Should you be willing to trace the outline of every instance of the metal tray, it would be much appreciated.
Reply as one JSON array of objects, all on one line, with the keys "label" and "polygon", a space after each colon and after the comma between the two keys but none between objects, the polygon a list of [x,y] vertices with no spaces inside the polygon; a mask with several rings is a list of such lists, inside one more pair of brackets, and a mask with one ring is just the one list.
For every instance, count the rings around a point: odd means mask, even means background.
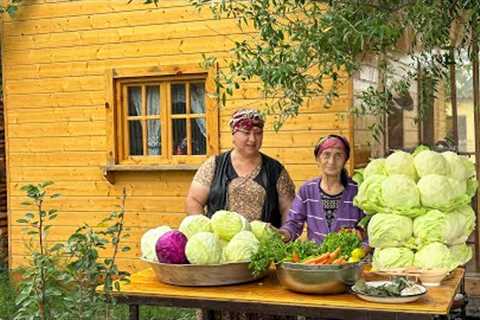
[{"label": "metal tray", "polygon": [[243,262],[222,264],[204,265],[182,264],[168,264],[156,262],[140,258],[143,261],[149,264],[152,268],[158,280],[165,283],[180,286],[218,286],[238,284],[254,281],[264,277],[267,273],[256,276],[253,276],[248,268],[249,262]]},{"label": "metal tray", "polygon": [[305,293],[326,294],[336,294],[345,292],[349,286],[353,285],[359,278],[361,269],[359,264],[329,265],[310,265],[298,263],[283,262],[276,265],[277,276],[281,284],[287,288],[293,291]]}]

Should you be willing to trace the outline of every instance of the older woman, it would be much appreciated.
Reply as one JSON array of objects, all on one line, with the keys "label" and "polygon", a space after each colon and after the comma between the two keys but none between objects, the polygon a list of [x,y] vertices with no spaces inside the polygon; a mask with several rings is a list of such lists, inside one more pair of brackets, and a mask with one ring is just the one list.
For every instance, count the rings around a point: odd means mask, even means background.
[{"label": "older woman", "polygon": [[243,109],[234,113],[229,123],[232,133],[233,149],[217,156],[210,157],[199,169],[194,178],[187,196],[186,209],[188,214],[204,214],[206,209],[206,213],[209,217],[217,210],[225,209],[237,212],[249,220],[259,219],[270,223],[274,226],[279,227],[286,216],[295,192],[294,185],[285,168],[277,161],[267,156],[259,151],[262,145],[264,121],[261,115],[258,111],[250,109]]},{"label": "older woman", "polygon": [[[243,109],[234,113],[229,123],[232,133],[233,149],[217,156],[210,157],[199,169],[193,179],[186,201],[186,210],[188,214],[206,214],[210,216],[218,210],[227,209],[241,214],[248,220],[262,220],[278,228],[287,216],[290,205],[295,195],[295,187],[285,168],[277,161],[267,156],[259,151],[262,145],[264,121],[261,115],[258,111],[250,109]],[[253,316],[257,319],[270,319],[270,316],[243,314],[202,310],[202,315],[197,315],[197,318],[209,319],[247,319]]]},{"label": "older woman", "polygon": [[336,135],[330,135],[320,139],[314,149],[314,156],[320,168],[320,176],[305,182],[301,187],[290,208],[287,220],[281,227],[280,232],[286,241],[294,240],[302,233],[304,224],[307,223],[307,235],[309,239],[320,243],[328,233],[337,231],[345,228],[354,230],[362,238],[362,232],[356,228],[358,222],[364,215],[361,210],[353,206],[353,199],[358,190],[356,185],[348,176],[345,166],[350,154],[350,147],[348,142],[344,137]]}]

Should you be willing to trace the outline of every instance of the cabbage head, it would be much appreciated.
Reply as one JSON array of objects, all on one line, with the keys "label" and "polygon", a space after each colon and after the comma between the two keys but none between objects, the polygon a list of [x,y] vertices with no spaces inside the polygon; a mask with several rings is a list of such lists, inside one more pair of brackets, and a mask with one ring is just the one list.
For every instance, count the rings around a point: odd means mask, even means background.
[{"label": "cabbage head", "polygon": [[387,270],[391,269],[408,267],[413,266],[414,260],[414,253],[410,249],[402,247],[393,247],[389,248],[376,248],[373,255],[372,266],[374,270]]},{"label": "cabbage head", "polygon": [[234,236],[224,249],[223,254],[223,262],[233,262],[250,261],[251,257],[258,252],[260,244],[259,240],[255,236],[252,231],[241,231]]},{"label": "cabbage head", "polygon": [[249,222],[242,216],[236,212],[224,210],[219,210],[212,215],[211,220],[211,224],[213,232],[221,239],[226,241],[230,241],[238,232],[246,230],[251,230]]},{"label": "cabbage head", "polygon": [[417,186],[413,180],[407,176],[403,175],[391,175],[385,179],[382,183],[382,196],[384,207],[400,210],[404,209],[408,209],[420,206],[420,195]]},{"label": "cabbage head", "polygon": [[373,175],[387,175],[386,169],[385,168],[385,164],[386,160],[383,158],[379,158],[381,159],[375,159],[371,160],[365,168],[363,172],[363,175],[365,179]]},{"label": "cabbage head", "polygon": [[452,260],[452,257],[449,248],[445,245],[436,241],[425,246],[418,251],[415,255],[414,266],[420,268],[447,268],[448,270],[452,270],[458,266],[458,263]]},{"label": "cabbage head", "polygon": [[415,219],[413,226],[413,235],[424,244],[435,242],[441,242],[447,244],[452,243],[455,239],[461,235],[463,226],[462,227],[459,223],[457,214],[446,214],[438,210],[430,210],[429,212],[422,216]]},{"label": "cabbage head", "polygon": [[421,202],[423,206],[432,208],[443,209],[449,206],[453,199],[453,191],[448,177],[440,175],[433,174],[422,177],[417,184],[420,194]]},{"label": "cabbage head", "polygon": [[179,231],[180,231],[189,239],[195,234],[199,232],[212,232],[211,224],[209,218],[205,216],[200,214],[190,215],[184,218],[181,223],[179,227]]},{"label": "cabbage head", "polygon": [[367,229],[370,247],[381,248],[403,246],[401,245],[412,237],[413,224],[411,219],[402,215],[380,213],[372,216]]},{"label": "cabbage head", "polygon": [[417,154],[414,159],[415,168],[420,178],[421,177],[432,174],[436,174],[441,175],[448,176],[450,171],[448,163],[441,153],[429,150],[427,150]]},{"label": "cabbage head", "polygon": [[466,181],[467,187],[467,192],[466,190],[467,195],[470,199],[474,197],[476,193],[478,186],[478,182],[476,178],[477,177],[471,177]]},{"label": "cabbage head", "polygon": [[255,221],[250,222],[251,230],[255,236],[259,241],[264,241],[269,239],[270,237],[270,228],[268,224],[262,221],[258,220],[253,220]]},{"label": "cabbage head", "polygon": [[383,210],[382,201],[382,183],[386,178],[386,176],[378,175],[371,175],[363,181],[363,182],[359,187],[357,195],[353,198],[353,204],[357,207],[361,209],[368,214],[374,214]]},{"label": "cabbage head", "polygon": [[417,184],[420,194],[421,204],[426,207],[438,209],[445,211],[449,211],[466,204],[470,201],[470,199],[467,193],[467,186],[463,182],[445,176],[432,174],[422,177]]},{"label": "cabbage head", "polygon": [[191,264],[217,264],[221,262],[222,256],[222,249],[221,244],[217,236],[210,232],[199,232],[192,236],[188,241],[185,248],[185,253],[188,260]]},{"label": "cabbage head", "polygon": [[401,151],[397,151],[389,155],[385,160],[385,168],[388,175],[401,174],[405,175],[409,177],[415,181],[417,181],[417,174],[414,163],[414,159],[412,155],[408,153]]},{"label": "cabbage head", "polygon": [[449,243],[451,245],[459,244],[465,242],[469,237],[475,228],[476,224],[476,216],[474,211],[471,206],[465,205],[447,213],[447,216],[451,217],[451,224],[450,237],[451,239]]},{"label": "cabbage head", "polygon": [[155,248],[157,240],[165,233],[171,230],[170,226],[163,225],[165,226],[161,226],[147,230],[142,236],[141,241],[141,253],[143,258],[150,261],[158,261],[156,253],[156,248]]},{"label": "cabbage head", "polygon": [[462,156],[460,156],[453,152],[449,151],[441,153],[446,160],[449,167],[449,173],[450,177],[459,180],[465,180],[475,175],[475,168],[473,162],[466,158]]},{"label": "cabbage head", "polygon": [[454,260],[459,265],[463,265],[467,263],[472,258],[473,252],[472,248],[464,243],[456,245],[450,247],[450,251],[453,262]]}]

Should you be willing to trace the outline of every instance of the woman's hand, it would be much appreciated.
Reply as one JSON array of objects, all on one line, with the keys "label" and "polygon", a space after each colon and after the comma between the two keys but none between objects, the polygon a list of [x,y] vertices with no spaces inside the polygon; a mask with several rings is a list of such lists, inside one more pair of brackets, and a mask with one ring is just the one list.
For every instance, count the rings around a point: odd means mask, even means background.
[{"label": "woman's hand", "polygon": [[281,229],[279,229],[275,227],[270,224],[268,224],[268,228],[269,228],[274,231],[278,233],[281,237],[283,242],[289,242],[291,238],[291,237],[290,233],[286,230],[279,228]]}]

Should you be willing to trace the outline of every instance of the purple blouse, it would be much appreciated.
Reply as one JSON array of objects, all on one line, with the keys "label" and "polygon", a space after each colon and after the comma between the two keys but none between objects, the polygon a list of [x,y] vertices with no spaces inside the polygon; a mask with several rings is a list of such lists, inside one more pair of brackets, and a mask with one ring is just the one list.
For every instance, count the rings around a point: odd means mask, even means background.
[{"label": "purple blouse", "polygon": [[281,228],[289,232],[292,241],[301,235],[305,223],[307,223],[308,239],[320,243],[328,233],[338,231],[343,228],[355,228],[358,222],[364,215],[363,211],[353,205],[353,199],[358,190],[356,183],[349,179],[348,184],[343,192],[339,205],[336,211],[335,217],[329,229],[321,202],[320,179],[320,177],[307,181],[302,185],[293,202],[286,221]]}]

